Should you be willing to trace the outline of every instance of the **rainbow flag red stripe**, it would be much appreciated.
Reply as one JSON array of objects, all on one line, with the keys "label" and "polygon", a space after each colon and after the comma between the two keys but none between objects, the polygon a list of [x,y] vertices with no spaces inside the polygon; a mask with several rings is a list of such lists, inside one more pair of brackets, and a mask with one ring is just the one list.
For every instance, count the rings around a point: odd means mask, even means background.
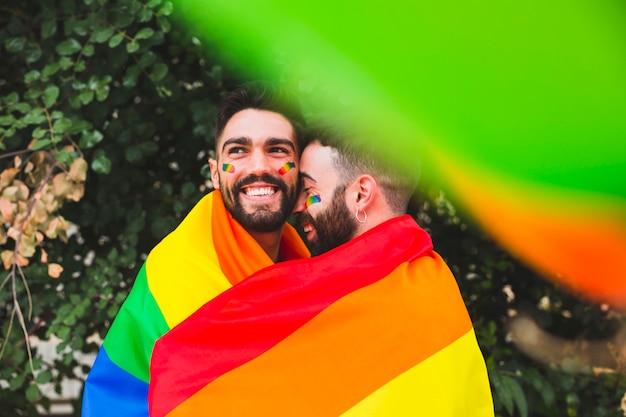
[{"label": "rainbow flag red stripe", "polygon": [[[139,272],[132,289],[115,319],[106,337],[86,382],[83,397],[83,417],[108,416],[148,416],[148,386],[150,382],[149,362],[156,340],[190,315],[208,301],[255,272],[274,263],[258,244],[226,211],[219,191],[214,191],[199,202],[177,228],[153,249]],[[287,225],[283,234],[283,256],[287,259],[309,257],[308,252],[294,228]]]},{"label": "rainbow flag red stripe", "polygon": [[493,408],[485,364],[477,344],[472,325],[454,278],[443,260],[433,251],[429,236],[408,215],[390,221],[330,252],[308,260],[281,263],[259,272],[212,300],[156,342],[151,364],[152,379],[149,392],[150,415],[156,417],[202,415],[229,416],[387,416],[392,415],[493,416]]}]

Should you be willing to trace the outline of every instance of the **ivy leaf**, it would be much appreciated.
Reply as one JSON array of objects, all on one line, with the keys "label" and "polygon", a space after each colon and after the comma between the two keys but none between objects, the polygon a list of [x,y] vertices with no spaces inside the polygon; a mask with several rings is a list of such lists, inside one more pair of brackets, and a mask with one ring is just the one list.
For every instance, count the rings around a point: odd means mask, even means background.
[{"label": "ivy leaf", "polygon": [[57,22],[55,18],[50,18],[45,20],[44,20],[41,27],[41,36],[44,40],[45,39],[49,38],[56,33],[57,29]]},{"label": "ivy leaf", "polygon": [[22,51],[24,47],[26,42],[25,38],[21,37],[13,37],[15,38],[10,38],[5,40],[5,47],[9,53],[17,53]]},{"label": "ivy leaf", "polygon": [[155,82],[160,81],[167,75],[168,71],[168,67],[166,64],[162,63],[157,63],[153,66],[150,78]]},{"label": "ivy leaf", "polygon": [[103,138],[103,134],[96,130],[92,131],[85,131],[82,136],[79,142],[79,146],[82,148],[90,148],[101,142]]},{"label": "ivy leaf", "polygon": [[58,44],[56,48],[57,53],[64,56],[73,54],[81,50],[81,45],[76,39],[70,38]]},{"label": "ivy leaf", "polygon": [[135,35],[135,39],[147,39],[152,37],[153,34],[154,36],[154,29],[150,28],[143,28]]},{"label": "ivy leaf", "polygon": [[120,44],[124,38],[125,37],[121,34],[120,33],[113,35],[109,40],[108,45],[110,48],[114,48]]},{"label": "ivy leaf", "polygon": [[50,145],[51,144],[51,140],[49,139],[38,139],[40,140],[36,140],[30,147],[30,149],[34,150],[38,150],[46,147]]},{"label": "ivy leaf", "polygon": [[44,105],[48,108],[53,107],[51,106],[55,104],[59,94],[59,87],[53,85],[46,88],[43,94],[43,99]]},{"label": "ivy leaf", "polygon": [[114,35],[115,31],[116,30],[112,27],[105,27],[95,32],[92,37],[96,43],[103,43],[109,41],[112,36]]},{"label": "ivy leaf", "polygon": [[103,152],[97,152],[91,164],[91,168],[97,173],[102,174],[109,174],[111,170],[112,164],[110,160],[106,156]]}]

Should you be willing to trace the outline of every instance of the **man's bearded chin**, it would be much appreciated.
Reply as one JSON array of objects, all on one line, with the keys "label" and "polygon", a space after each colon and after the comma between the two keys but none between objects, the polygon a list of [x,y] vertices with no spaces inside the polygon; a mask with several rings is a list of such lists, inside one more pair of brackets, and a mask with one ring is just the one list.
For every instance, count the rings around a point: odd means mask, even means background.
[{"label": "man's bearded chin", "polygon": [[[219,184],[223,194],[225,194],[224,203],[227,209],[231,214],[246,230],[265,233],[279,230],[283,227],[286,220],[290,214],[292,208],[295,204],[296,194],[295,189],[288,189],[287,185],[280,179],[265,174],[260,177],[254,176],[246,177],[239,181],[230,189],[223,184]],[[242,205],[240,193],[243,186],[253,183],[258,181],[262,181],[277,186],[281,191],[280,208],[275,212],[267,205],[258,206],[252,213],[247,212]]]}]

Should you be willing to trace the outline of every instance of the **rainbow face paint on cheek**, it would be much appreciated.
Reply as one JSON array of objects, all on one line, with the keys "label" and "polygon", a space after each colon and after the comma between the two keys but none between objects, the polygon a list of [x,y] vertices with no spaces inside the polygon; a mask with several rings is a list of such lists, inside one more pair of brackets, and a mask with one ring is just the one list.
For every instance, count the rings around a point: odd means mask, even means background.
[{"label": "rainbow face paint on cheek", "polygon": [[284,175],[289,171],[294,168],[295,168],[295,163],[293,162],[288,162],[284,164],[278,171],[281,175]]},{"label": "rainbow face paint on cheek", "polygon": [[222,169],[224,172],[233,173],[235,172],[235,168],[234,165],[228,163],[224,163],[222,167]]},{"label": "rainbow face paint on cheek", "polygon": [[318,203],[322,200],[321,199],[319,195],[312,195],[307,198],[305,204],[306,208],[313,204]]}]

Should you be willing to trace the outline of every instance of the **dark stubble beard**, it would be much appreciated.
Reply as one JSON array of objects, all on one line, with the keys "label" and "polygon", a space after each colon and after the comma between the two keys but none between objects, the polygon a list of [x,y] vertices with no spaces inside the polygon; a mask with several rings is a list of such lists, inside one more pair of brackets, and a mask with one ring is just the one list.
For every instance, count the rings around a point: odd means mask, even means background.
[{"label": "dark stubble beard", "polygon": [[[260,176],[251,175],[241,179],[234,184],[232,188],[227,188],[220,182],[220,188],[223,195],[224,204],[235,220],[237,220],[246,230],[258,232],[273,232],[281,229],[292,210],[295,204],[297,196],[297,190],[295,186],[289,187],[282,179],[274,177],[268,174],[264,174]],[[250,213],[245,210],[241,202],[241,189],[245,186],[257,182],[263,182],[274,185],[281,190],[281,197],[279,209],[275,212],[267,205],[257,207],[254,212]]]},{"label": "dark stubble beard", "polygon": [[357,229],[357,225],[345,202],[345,193],[346,185],[335,188],[333,195],[331,205],[326,211],[318,215],[315,219],[307,213],[303,212],[299,214],[298,220],[301,224],[307,222],[311,223],[314,227],[317,234],[317,238],[314,242],[310,242],[312,255],[319,255],[347,242],[354,237]]}]

